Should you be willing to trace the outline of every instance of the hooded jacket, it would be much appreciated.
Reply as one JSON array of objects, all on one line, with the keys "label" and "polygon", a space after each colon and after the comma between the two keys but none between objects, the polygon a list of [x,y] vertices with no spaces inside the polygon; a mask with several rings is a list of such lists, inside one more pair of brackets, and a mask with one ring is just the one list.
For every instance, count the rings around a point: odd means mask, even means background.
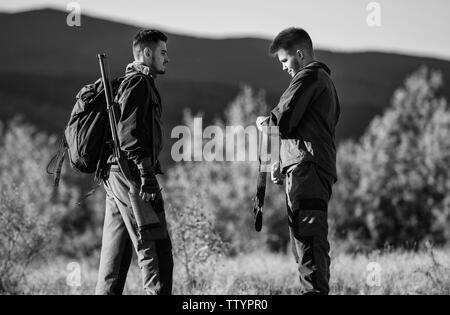
[{"label": "hooded jacket", "polygon": [[316,61],[309,64],[294,76],[289,86],[281,97],[279,103],[271,112],[269,124],[273,126],[278,126],[281,140],[280,151],[280,165],[284,174],[290,166],[306,161],[314,162],[330,175],[337,181],[336,162],[335,130],[340,114],[340,106],[338,96],[330,75],[330,70],[325,64]]},{"label": "hooded jacket", "polygon": [[157,174],[161,172],[158,156],[162,149],[162,120],[161,122],[162,110],[161,97],[155,85],[153,76],[149,73],[149,68],[143,64],[133,62],[126,67],[125,78],[120,87],[116,98],[120,108],[117,130],[120,147],[125,153],[128,159],[133,161],[135,165],[139,164],[145,159],[150,159],[152,166],[152,171]]}]

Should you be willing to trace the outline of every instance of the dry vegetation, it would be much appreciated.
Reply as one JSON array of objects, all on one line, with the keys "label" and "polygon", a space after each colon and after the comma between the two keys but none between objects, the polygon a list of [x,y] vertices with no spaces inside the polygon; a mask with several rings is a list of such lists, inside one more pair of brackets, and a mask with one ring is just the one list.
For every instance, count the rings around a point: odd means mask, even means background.
[{"label": "dry vegetation", "polygon": [[[374,252],[367,254],[356,254],[334,253],[331,268],[331,294],[336,295],[350,294],[357,295],[389,294],[394,295],[426,295],[431,294],[446,295],[450,294],[450,249],[430,249],[417,252],[398,251]],[[175,264],[174,294],[182,295],[191,294],[216,294],[220,295],[227,294],[235,295],[250,294],[274,295],[281,294],[290,295],[299,293],[297,275],[295,263],[290,255],[276,254],[261,251],[218,260],[214,265],[204,265],[203,272],[198,274],[198,280],[195,286],[189,285],[182,267],[179,262]],[[44,263],[34,268],[27,276],[27,284],[23,288],[23,293],[30,294],[93,294],[97,275],[97,257],[77,261],[81,267],[81,287],[71,287],[66,284],[66,279],[70,272],[66,267],[72,260],[61,258],[49,264]],[[125,294],[142,294],[139,270],[134,263],[130,270],[126,286]],[[370,286],[366,284],[369,273],[367,267],[370,261],[380,263],[381,271],[380,286]]]}]

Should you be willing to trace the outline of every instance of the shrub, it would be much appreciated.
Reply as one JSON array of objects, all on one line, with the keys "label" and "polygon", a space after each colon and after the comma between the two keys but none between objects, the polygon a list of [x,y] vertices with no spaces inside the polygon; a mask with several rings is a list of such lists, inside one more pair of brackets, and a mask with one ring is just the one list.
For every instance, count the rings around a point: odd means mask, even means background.
[{"label": "shrub", "polygon": [[99,247],[100,241],[101,226],[99,215],[102,211],[95,212],[94,209],[103,207],[104,199],[100,200],[102,192],[100,188],[96,195],[82,202],[81,206],[76,205],[87,189],[81,185],[82,181],[78,176],[74,176],[67,168],[63,172],[64,176],[60,183],[58,198],[52,199],[53,186],[52,179],[45,172],[46,166],[56,148],[57,138],[38,131],[32,126],[26,123],[20,117],[12,120],[6,125],[0,124],[0,280],[0,291],[11,292],[20,292],[20,286],[24,279],[24,275],[29,264],[37,257],[44,257],[48,253],[62,253],[74,256],[82,256]]},{"label": "shrub", "polygon": [[439,244],[450,238],[450,171],[448,167],[450,163],[450,110],[447,102],[441,95],[442,78],[439,72],[422,68],[405,81],[405,86],[395,92],[391,107],[387,109],[383,116],[375,118],[358,143],[350,142],[340,146],[338,156],[339,180],[335,190],[333,221],[339,235],[352,238],[380,247],[386,244],[416,246],[427,239]]},{"label": "shrub", "polygon": [[169,207],[168,212],[168,219],[170,227],[175,262],[179,264],[182,269],[185,278],[186,292],[190,292],[193,288],[201,286],[202,280],[207,281],[219,259],[223,257],[227,249],[225,244],[215,230],[214,225],[214,217],[203,208],[200,195],[194,197],[192,202],[181,209]]}]

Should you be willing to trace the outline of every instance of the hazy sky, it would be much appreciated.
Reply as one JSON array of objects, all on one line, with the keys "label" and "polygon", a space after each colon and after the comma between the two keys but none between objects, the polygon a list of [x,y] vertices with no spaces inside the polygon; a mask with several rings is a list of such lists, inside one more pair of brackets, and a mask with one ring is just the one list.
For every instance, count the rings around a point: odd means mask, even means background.
[{"label": "hazy sky", "polygon": [[[251,36],[271,38],[284,28],[291,26],[303,27],[309,32],[316,46],[321,48],[350,51],[373,50],[396,52],[418,55],[434,56],[450,60],[450,0],[312,0],[278,0],[274,1],[258,0],[162,0],[158,1],[150,0],[105,1],[101,0],[79,0],[82,14],[104,17],[142,26],[158,26],[165,30],[178,33],[217,38]],[[46,6],[64,10],[71,1],[51,0],[0,0],[0,11],[13,12]],[[381,26],[370,27],[367,23],[368,14],[374,14],[374,9],[367,10],[367,5],[372,2],[378,2],[380,9]]]}]

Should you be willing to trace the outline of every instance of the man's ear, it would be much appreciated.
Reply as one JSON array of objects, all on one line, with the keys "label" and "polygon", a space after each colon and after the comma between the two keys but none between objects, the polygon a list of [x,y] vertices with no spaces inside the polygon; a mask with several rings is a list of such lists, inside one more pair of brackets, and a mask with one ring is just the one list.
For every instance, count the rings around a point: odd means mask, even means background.
[{"label": "man's ear", "polygon": [[151,58],[152,54],[152,50],[150,48],[146,47],[145,47],[143,52],[145,57],[150,58]]},{"label": "man's ear", "polygon": [[304,59],[304,55],[302,51],[299,49],[296,51],[297,56],[301,59],[299,60],[303,60]]}]

